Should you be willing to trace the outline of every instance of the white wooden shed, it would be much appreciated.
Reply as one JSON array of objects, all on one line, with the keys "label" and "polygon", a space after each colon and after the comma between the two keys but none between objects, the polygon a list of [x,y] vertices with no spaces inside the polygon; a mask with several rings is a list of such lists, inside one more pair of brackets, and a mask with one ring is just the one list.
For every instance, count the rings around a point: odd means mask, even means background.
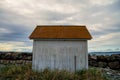
[{"label": "white wooden shed", "polygon": [[90,40],[92,38],[88,30],[87,30],[86,26],[72,25],[40,25],[38,26],[37,26],[30,36],[30,37],[28,38],[33,39],[33,51],[32,68],[35,70],[44,70],[42,69],[48,68],[52,70],[57,69],[62,70],[66,70],[74,72],[74,71],[83,69],[87,69],[88,67],[88,47],[87,40]]}]

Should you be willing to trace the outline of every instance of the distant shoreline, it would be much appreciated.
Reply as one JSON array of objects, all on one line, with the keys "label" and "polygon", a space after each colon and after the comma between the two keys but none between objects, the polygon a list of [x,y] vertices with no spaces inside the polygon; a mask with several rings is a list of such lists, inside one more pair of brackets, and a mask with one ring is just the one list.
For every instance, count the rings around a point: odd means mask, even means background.
[{"label": "distant shoreline", "polygon": [[120,54],[120,51],[116,51],[112,52],[89,52],[90,55],[95,55],[93,54],[98,55],[109,55],[116,54]]},{"label": "distant shoreline", "polygon": [[[109,55],[116,54],[120,54],[120,51],[115,51],[111,52],[88,52],[88,54],[93,55]],[[32,54],[32,52],[23,52],[11,51],[0,51],[0,55],[2,53],[27,53]]]}]

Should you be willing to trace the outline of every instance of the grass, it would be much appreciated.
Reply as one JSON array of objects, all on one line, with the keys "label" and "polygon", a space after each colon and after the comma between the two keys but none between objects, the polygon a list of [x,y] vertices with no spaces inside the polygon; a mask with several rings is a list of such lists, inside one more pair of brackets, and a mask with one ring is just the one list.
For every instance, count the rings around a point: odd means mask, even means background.
[{"label": "grass", "polygon": [[23,65],[19,66],[15,65],[10,65],[0,68],[0,80],[107,80],[105,76],[102,74],[101,70],[95,68],[91,68],[87,70],[81,70],[74,73],[63,70],[56,70],[52,71],[48,69],[46,69],[42,71],[38,72],[32,71],[31,66],[30,64],[26,64],[28,65]]}]

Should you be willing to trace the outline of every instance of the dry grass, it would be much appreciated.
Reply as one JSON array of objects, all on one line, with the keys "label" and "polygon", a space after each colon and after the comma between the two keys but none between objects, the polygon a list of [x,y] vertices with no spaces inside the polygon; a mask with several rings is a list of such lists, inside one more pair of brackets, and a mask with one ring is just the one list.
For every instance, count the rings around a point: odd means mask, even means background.
[{"label": "dry grass", "polygon": [[42,70],[44,71],[36,72],[32,71],[31,66],[32,65],[26,64],[28,65],[23,65],[19,66],[15,65],[11,65],[1,68],[0,69],[0,80],[106,80],[105,76],[102,74],[101,70],[96,69],[94,68],[86,70],[81,70],[74,73],[69,72],[64,70],[56,70],[52,71],[48,69]]}]

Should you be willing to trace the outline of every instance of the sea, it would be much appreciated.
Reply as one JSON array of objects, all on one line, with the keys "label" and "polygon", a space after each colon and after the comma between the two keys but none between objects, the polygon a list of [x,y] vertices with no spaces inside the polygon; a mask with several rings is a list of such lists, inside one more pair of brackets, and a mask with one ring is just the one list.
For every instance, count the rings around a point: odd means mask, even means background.
[{"label": "sea", "polygon": [[120,54],[120,51],[115,51],[117,52],[89,52],[90,55],[109,55],[116,54]]}]

